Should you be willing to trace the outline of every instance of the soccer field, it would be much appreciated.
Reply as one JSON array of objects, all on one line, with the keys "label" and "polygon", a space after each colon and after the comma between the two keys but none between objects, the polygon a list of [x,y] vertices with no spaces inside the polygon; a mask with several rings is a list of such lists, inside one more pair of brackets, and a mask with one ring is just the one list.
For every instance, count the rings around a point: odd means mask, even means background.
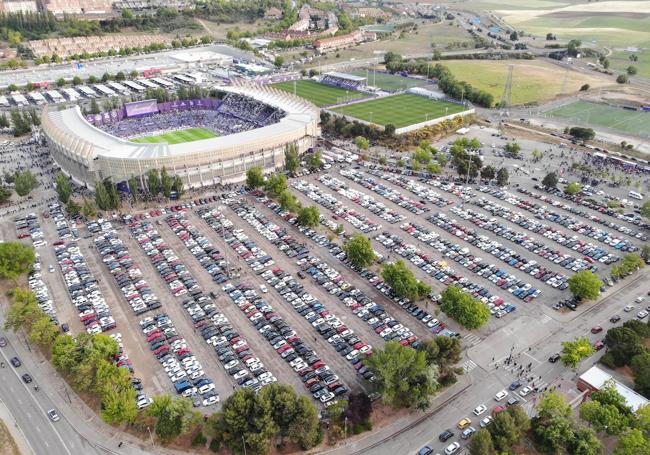
[{"label": "soccer field", "polygon": [[270,85],[293,94],[295,89],[295,94],[310,101],[319,107],[329,105],[341,103],[349,100],[362,98],[367,95],[354,90],[350,91],[343,89],[326,85],[310,80],[298,80],[296,81],[289,81],[272,84]]},{"label": "soccer field", "polygon": [[575,120],[590,127],[603,127],[645,136],[650,136],[650,112],[638,111],[632,111],[597,103],[582,101],[577,101],[550,110],[545,113],[551,117],[566,118]]},{"label": "soccer field", "polygon": [[423,122],[447,115],[458,113],[467,110],[464,106],[448,102],[433,100],[421,96],[410,94],[400,94],[353,104],[332,109],[332,111],[384,126],[392,123],[397,128]]},{"label": "soccer field", "polygon": [[348,73],[358,76],[367,77],[367,84],[369,85],[378,87],[382,89],[392,91],[401,90],[405,90],[409,88],[423,86],[429,83],[425,80],[418,80],[397,75],[371,71],[355,70]]},{"label": "soccer field", "polygon": [[196,141],[216,137],[219,135],[212,131],[204,128],[188,128],[190,129],[185,129],[162,134],[161,135],[147,136],[130,140],[131,142],[144,143],[160,143],[177,144],[179,143]]}]

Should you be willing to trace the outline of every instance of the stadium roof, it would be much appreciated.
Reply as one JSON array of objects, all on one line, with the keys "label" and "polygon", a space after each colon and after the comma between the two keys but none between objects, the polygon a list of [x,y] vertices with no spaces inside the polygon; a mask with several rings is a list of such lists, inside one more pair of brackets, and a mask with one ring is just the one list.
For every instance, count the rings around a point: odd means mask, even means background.
[{"label": "stadium roof", "polygon": [[152,159],[220,150],[236,150],[241,146],[255,142],[261,142],[300,129],[308,130],[309,125],[318,119],[318,109],[309,103],[273,88],[257,89],[246,86],[232,86],[228,87],[220,87],[220,90],[237,93],[254,98],[262,102],[282,109],[288,114],[277,123],[243,132],[196,141],[175,144],[159,143],[137,143],[116,137],[90,124],[83,116],[78,106],[62,110],[46,109],[44,112],[61,133],[77,144],[83,144],[84,158],[89,161],[95,159],[99,156],[123,159]]},{"label": "stadium roof", "polygon": [[338,72],[329,72],[325,73],[326,76],[330,76],[348,80],[361,82],[366,80],[366,77],[353,75],[351,74],[344,73]]}]

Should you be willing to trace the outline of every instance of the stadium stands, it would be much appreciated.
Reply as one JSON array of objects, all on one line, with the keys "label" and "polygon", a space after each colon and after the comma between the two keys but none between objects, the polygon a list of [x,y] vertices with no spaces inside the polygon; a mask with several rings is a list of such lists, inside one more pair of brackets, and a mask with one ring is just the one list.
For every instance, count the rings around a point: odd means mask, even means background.
[{"label": "stadium stands", "polygon": [[342,73],[330,72],[332,73],[326,73],[320,81],[321,83],[332,86],[348,90],[358,90],[366,85],[366,78],[358,76],[350,75]]}]

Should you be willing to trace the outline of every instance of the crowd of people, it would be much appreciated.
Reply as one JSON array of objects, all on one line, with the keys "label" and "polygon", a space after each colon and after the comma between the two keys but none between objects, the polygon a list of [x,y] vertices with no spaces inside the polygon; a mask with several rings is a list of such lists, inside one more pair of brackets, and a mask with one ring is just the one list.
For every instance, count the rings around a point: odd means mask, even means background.
[{"label": "crowd of people", "polygon": [[364,82],[360,80],[350,80],[342,78],[337,77],[332,75],[325,75],[320,82],[324,84],[340,88],[347,90],[357,90],[361,88]]},{"label": "crowd of people", "polygon": [[240,94],[230,93],[223,100],[217,110],[222,113],[241,119],[254,124],[258,127],[266,126],[277,122],[284,116],[284,112],[279,109],[260,102],[252,98]]}]

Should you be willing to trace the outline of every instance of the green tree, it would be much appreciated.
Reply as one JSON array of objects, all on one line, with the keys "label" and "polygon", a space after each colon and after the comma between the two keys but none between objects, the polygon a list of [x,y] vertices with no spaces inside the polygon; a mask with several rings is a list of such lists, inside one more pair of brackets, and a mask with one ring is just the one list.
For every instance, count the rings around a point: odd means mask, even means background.
[{"label": "green tree", "polygon": [[584,337],[577,337],[572,341],[568,341],[562,342],[562,349],[561,358],[564,364],[575,369],[582,360],[592,355],[595,351],[591,343]]},{"label": "green tree", "polygon": [[24,170],[26,171],[16,173],[14,182],[15,188],[16,193],[20,196],[26,196],[34,189],[39,185],[38,181],[34,175],[28,170]]},{"label": "green tree", "polygon": [[[378,162],[378,163],[382,165],[386,165],[387,164],[387,160],[386,157],[382,155],[382,156],[379,157]],[[649,207],[648,211],[650,214],[650,204]]]},{"label": "green tree", "polygon": [[588,91],[590,88],[590,84],[584,84],[580,87],[579,91]]},{"label": "green tree", "polygon": [[650,439],[645,436],[643,432],[638,429],[630,429],[618,439],[618,443],[612,455],[650,455]]},{"label": "green tree", "polygon": [[437,363],[442,366],[452,365],[457,363],[460,359],[461,355],[461,344],[459,338],[445,337],[444,336],[433,338],[438,346],[439,353]]},{"label": "green tree", "polygon": [[100,113],[101,111],[97,102],[96,99],[93,98],[91,101],[90,108],[90,113],[95,115]]},{"label": "green tree", "polygon": [[494,447],[501,452],[509,450],[513,444],[517,442],[521,436],[521,432],[517,426],[514,419],[510,413],[506,412],[501,412],[494,416],[493,421],[488,428]]},{"label": "green tree", "polygon": [[608,349],[608,354],[611,354],[617,367],[628,365],[633,357],[645,351],[642,340],[637,333],[626,327],[615,327],[608,330],[604,340],[605,344]]},{"label": "green tree", "polygon": [[595,300],[600,294],[600,289],[603,285],[603,282],[592,272],[588,270],[577,272],[577,273],[570,277],[568,281],[569,288],[573,295],[580,300]]},{"label": "green tree", "polygon": [[86,199],[84,198],[81,210],[82,215],[86,218],[89,219],[94,218],[96,215],[96,207],[94,202],[90,199]]},{"label": "green tree", "polygon": [[600,455],[602,452],[602,444],[593,430],[586,428],[580,428],[574,433],[574,437],[569,446],[569,452],[573,455]]},{"label": "green tree", "polygon": [[[631,359],[630,365],[634,374],[634,390],[645,396],[650,396],[650,352],[647,351],[634,355]],[[650,426],[647,431],[650,432]]]},{"label": "green tree", "polygon": [[247,170],[246,177],[247,175],[246,182],[247,186],[254,189],[258,188],[264,185],[265,181],[262,169],[259,167],[252,167]]},{"label": "green tree", "polygon": [[0,204],[7,202],[10,198],[12,194],[12,190],[8,187],[3,185],[0,185]]},{"label": "green tree", "polygon": [[315,151],[315,152],[309,155],[306,160],[307,162],[307,166],[310,171],[314,171],[320,169],[323,165],[320,151]]},{"label": "green tree", "polygon": [[548,188],[556,188],[558,183],[558,178],[555,172],[551,172],[546,175],[542,181],[542,185]]},{"label": "green tree", "polygon": [[476,329],[484,325],[490,319],[490,312],[488,307],[483,303],[464,292],[456,286],[450,285],[445,290],[440,301],[440,308],[444,313],[453,318],[466,328],[471,329]]},{"label": "green tree", "polygon": [[489,165],[482,168],[480,174],[482,179],[487,180],[491,180],[495,178],[496,174],[496,170],[493,166]]},{"label": "green tree", "polygon": [[278,197],[282,192],[287,191],[288,187],[286,177],[284,174],[272,174],[267,180],[265,185],[265,189],[268,196],[274,199]]},{"label": "green tree", "polygon": [[621,74],[616,78],[616,82],[620,84],[625,84],[629,82],[629,78],[628,77],[626,74]]},{"label": "green tree", "polygon": [[378,391],[382,396],[386,404],[396,407],[408,407],[420,409],[426,409],[429,405],[429,400],[438,388],[435,369],[427,364],[425,352],[419,352],[408,346],[403,346],[394,341],[389,341],[384,345],[384,349],[374,350],[373,355],[366,360],[368,366],[375,375],[377,379],[375,383]]},{"label": "green tree", "polygon": [[35,260],[35,251],[31,246],[27,246],[19,242],[4,242],[0,244],[0,278],[15,280],[21,275],[26,274],[31,268]]},{"label": "green tree", "polygon": [[512,143],[507,143],[504,148],[507,153],[511,154],[515,158],[519,157],[520,153],[521,147],[517,142],[510,142]]},{"label": "green tree", "polygon": [[66,175],[61,172],[58,172],[55,181],[56,187],[56,191],[58,195],[60,201],[65,204],[69,201],[72,194],[72,188],[69,180]]},{"label": "green tree", "polygon": [[361,234],[355,234],[345,243],[343,248],[347,257],[354,266],[361,269],[368,267],[375,261],[376,257],[375,253],[369,238]]},{"label": "green tree", "polygon": [[491,455],[495,452],[494,446],[490,432],[486,429],[482,427],[472,438],[468,446],[469,451],[470,455]]},{"label": "green tree", "polygon": [[648,201],[645,201],[641,208],[641,215],[646,218],[649,219],[650,219],[650,200],[646,200]]},{"label": "green tree", "polygon": [[583,190],[582,189],[581,185],[577,182],[570,182],[566,187],[564,191],[566,194],[570,195],[574,195],[579,193]]},{"label": "green tree", "polygon": [[182,179],[179,175],[175,175],[173,179],[173,182],[172,189],[176,194],[177,199],[180,199],[184,193],[184,183]]},{"label": "green tree", "polygon": [[285,168],[289,173],[293,175],[298,169],[300,165],[300,159],[298,153],[297,148],[295,144],[291,144],[285,147]]},{"label": "green tree", "polygon": [[442,170],[441,166],[437,163],[431,163],[427,165],[427,172],[428,172],[433,175],[438,174],[442,171]]},{"label": "green tree", "polygon": [[81,209],[82,209],[81,205],[74,200],[75,199],[70,199],[66,205],[66,210],[69,215],[73,217],[77,216],[81,213]]},{"label": "green tree", "polygon": [[157,169],[150,169],[147,173],[147,184],[149,193],[155,196],[159,194],[161,190],[161,183],[159,173]]},{"label": "green tree", "polygon": [[425,283],[417,279],[412,271],[407,267],[403,261],[399,260],[392,264],[387,264],[382,267],[381,275],[384,280],[393,290],[399,297],[406,297],[413,301],[416,301],[428,295],[431,291],[431,287]]},{"label": "green tree", "polygon": [[278,197],[278,201],[283,210],[287,210],[287,211],[295,213],[299,210],[301,206],[295,195],[288,190],[285,190],[280,193]]},{"label": "green tree", "polygon": [[178,397],[172,397],[167,394],[162,395],[153,396],[153,402],[147,409],[146,414],[153,417],[157,418],[155,429],[156,434],[161,440],[165,444],[178,437],[181,433],[187,429],[191,415],[191,403],[188,398]]},{"label": "green tree", "polygon": [[75,86],[79,85],[83,83],[82,79],[78,76],[74,76],[72,80],[73,85]]},{"label": "green tree", "polygon": [[134,202],[138,202],[140,198],[140,194],[139,196],[140,190],[138,180],[135,176],[132,175],[128,180],[128,187]]},{"label": "green tree", "polygon": [[284,62],[284,57],[279,55],[275,57],[274,64],[277,68],[281,68],[283,66]]},{"label": "green tree", "polygon": [[415,151],[412,156],[413,160],[425,165],[429,164],[433,158],[431,151],[427,148],[419,146]]},{"label": "green tree", "polygon": [[368,139],[362,136],[357,136],[354,141],[355,141],[355,145],[361,150],[366,151],[364,150],[368,150],[370,144]]},{"label": "green tree", "polygon": [[61,332],[56,325],[52,322],[51,318],[41,311],[41,315],[31,326],[29,332],[29,338],[31,342],[49,348],[54,342]]},{"label": "green tree", "polygon": [[111,206],[110,197],[102,181],[95,181],[95,202],[98,208],[103,211],[110,210]]},{"label": "green tree", "polygon": [[533,433],[537,441],[545,451],[554,452],[559,452],[573,440],[574,434],[574,426],[571,408],[565,401],[563,397],[555,393],[547,393],[543,394],[537,406],[537,415],[532,421],[532,427]]},{"label": "green tree", "polygon": [[10,125],[9,121],[6,115],[6,113],[2,113],[1,115],[0,113],[0,128],[8,128]]},{"label": "green tree", "polygon": [[627,67],[626,71],[628,75],[633,76],[637,74],[638,73],[638,69],[634,66],[631,65]]},{"label": "green tree", "polygon": [[10,305],[3,329],[8,330],[16,331],[20,329],[25,329],[29,331],[32,325],[44,315],[38,304],[36,297],[32,292],[26,289],[16,288],[13,291],[14,302]]},{"label": "green tree", "polygon": [[317,226],[320,220],[320,213],[318,207],[311,205],[313,206],[303,207],[298,210],[297,223],[302,226],[312,227]]},{"label": "green tree", "polygon": [[163,195],[168,199],[171,195],[173,184],[173,177],[170,175],[165,166],[163,166],[160,175],[160,184],[162,189]]},{"label": "green tree", "polygon": [[589,400],[581,405],[580,410],[580,418],[587,422],[598,432],[605,432],[609,435],[619,435],[626,429],[629,423],[627,416],[622,415],[616,407],[612,405],[604,405],[597,401],[593,400]]},{"label": "green tree", "polygon": [[499,186],[504,186],[508,184],[509,176],[508,170],[505,168],[500,168],[497,173],[497,182]]}]

